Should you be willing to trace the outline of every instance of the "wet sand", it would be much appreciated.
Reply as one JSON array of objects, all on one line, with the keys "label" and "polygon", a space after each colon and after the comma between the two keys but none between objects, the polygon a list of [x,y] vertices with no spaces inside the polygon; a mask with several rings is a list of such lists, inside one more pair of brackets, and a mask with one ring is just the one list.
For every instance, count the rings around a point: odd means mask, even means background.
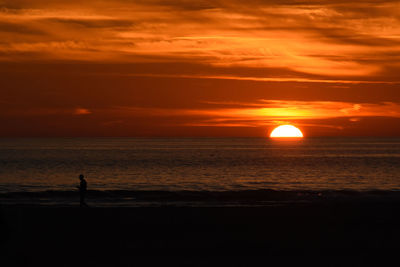
[{"label": "wet sand", "polygon": [[309,203],[293,204],[287,205],[256,207],[186,207],[97,208],[6,206],[1,206],[1,244],[5,257],[1,260],[5,266],[172,266],[254,266],[260,263],[279,262],[279,265],[289,265],[300,261],[317,264],[322,258],[325,262],[324,266],[345,266],[344,262],[354,266],[365,266],[374,262],[373,254],[379,251],[389,251],[400,247],[400,203]]}]

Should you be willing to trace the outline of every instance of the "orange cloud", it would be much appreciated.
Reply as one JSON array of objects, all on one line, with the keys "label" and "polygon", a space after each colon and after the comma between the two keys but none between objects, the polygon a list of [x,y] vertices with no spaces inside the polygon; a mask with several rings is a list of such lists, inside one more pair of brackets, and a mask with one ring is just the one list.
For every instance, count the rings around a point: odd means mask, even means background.
[{"label": "orange cloud", "polygon": [[[260,68],[287,68],[294,71],[323,76],[316,79],[323,80],[338,76],[345,77],[370,77],[382,75],[390,68],[399,68],[398,59],[400,52],[400,23],[397,18],[399,7],[395,1],[362,1],[333,3],[329,1],[287,1],[283,3],[266,1],[251,1],[244,4],[236,0],[210,1],[129,1],[123,0],[101,1],[56,1],[39,0],[37,1],[3,1],[3,6],[0,10],[0,60],[28,60],[20,54],[31,53],[41,60],[67,60],[117,62],[137,62],[150,61],[154,59],[172,61],[187,61],[214,66]],[[291,78],[278,75],[269,78]]]},{"label": "orange cloud", "polygon": [[[163,127],[171,134],[196,134],[200,126],[214,129],[214,134],[223,135],[226,128],[233,127],[242,135],[254,133],[254,129],[282,122],[296,122],[313,129],[320,134],[331,134],[325,130],[348,129],[362,124],[364,129],[381,127],[391,133],[393,121],[399,119],[400,87],[400,26],[398,1],[343,1],[313,0],[307,1],[287,0],[283,1],[237,0],[136,0],[91,0],[85,1],[63,0],[0,0],[0,125],[7,125],[8,135],[41,131],[57,131],[60,136],[71,129],[71,134],[79,133],[96,134],[100,132],[113,135],[113,129],[124,135],[131,131],[132,135],[158,134],[157,128]],[[352,128],[347,134],[360,133]],[[28,128],[27,117],[32,123]]]},{"label": "orange cloud", "polygon": [[[400,118],[400,104],[388,102],[375,104],[373,103],[360,103],[325,101],[299,101],[277,100],[260,100],[255,103],[209,102],[211,107],[202,109],[169,109],[153,108],[121,107],[113,110],[114,114],[122,114],[127,117],[131,116],[166,117],[188,117],[192,121],[184,120],[182,125],[197,126],[232,127],[256,127],[287,123],[294,121],[301,120],[307,125],[306,120],[315,120],[341,118],[346,117],[352,122],[357,122],[364,117],[387,117]],[[338,127],[331,125],[320,125],[320,127]],[[231,108],[226,108],[227,105],[237,107]]]},{"label": "orange cloud", "polygon": [[85,115],[93,113],[89,110],[84,108],[77,108],[76,110],[75,108],[74,114],[77,115]]}]

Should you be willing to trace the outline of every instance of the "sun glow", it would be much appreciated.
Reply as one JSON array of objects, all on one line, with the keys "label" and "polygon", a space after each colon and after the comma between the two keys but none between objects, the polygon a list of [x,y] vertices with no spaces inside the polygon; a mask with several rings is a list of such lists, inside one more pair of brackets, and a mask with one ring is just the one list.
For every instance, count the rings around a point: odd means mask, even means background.
[{"label": "sun glow", "polygon": [[277,127],[271,132],[270,136],[271,138],[282,137],[295,137],[302,138],[303,136],[302,132],[296,127],[291,125],[282,125]]}]

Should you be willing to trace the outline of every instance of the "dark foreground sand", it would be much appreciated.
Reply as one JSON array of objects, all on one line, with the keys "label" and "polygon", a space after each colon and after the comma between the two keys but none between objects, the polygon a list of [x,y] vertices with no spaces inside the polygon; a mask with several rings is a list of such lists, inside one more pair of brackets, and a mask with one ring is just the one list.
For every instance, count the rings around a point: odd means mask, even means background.
[{"label": "dark foreground sand", "polygon": [[318,204],[295,204],[265,207],[203,207],[105,208],[81,208],[1,206],[1,248],[3,256],[0,261],[0,266],[269,266],[296,265],[301,264],[324,266],[388,266],[381,263],[385,258],[375,257],[377,252],[400,253],[400,224],[399,203],[320,203]]}]

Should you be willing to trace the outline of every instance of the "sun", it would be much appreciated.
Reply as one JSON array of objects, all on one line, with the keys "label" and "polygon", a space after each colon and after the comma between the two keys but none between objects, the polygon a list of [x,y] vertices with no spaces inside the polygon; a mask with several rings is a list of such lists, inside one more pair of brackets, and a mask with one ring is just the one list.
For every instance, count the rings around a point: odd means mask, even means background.
[{"label": "sun", "polygon": [[302,132],[297,127],[290,125],[280,125],[273,130],[270,135],[271,138],[282,137],[293,137],[302,138],[303,136]]}]

